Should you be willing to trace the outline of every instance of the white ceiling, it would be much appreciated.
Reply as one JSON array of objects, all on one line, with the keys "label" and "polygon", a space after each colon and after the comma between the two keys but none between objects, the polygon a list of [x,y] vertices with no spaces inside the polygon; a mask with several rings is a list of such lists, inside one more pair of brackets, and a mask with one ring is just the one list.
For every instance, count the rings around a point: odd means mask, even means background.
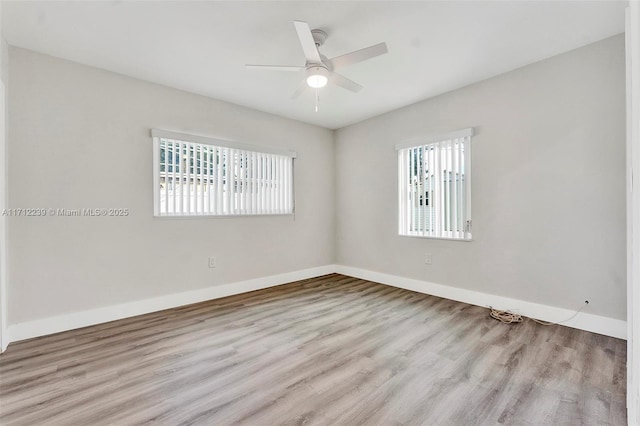
[{"label": "white ceiling", "polygon": [[[58,2],[2,1],[2,23],[4,35],[9,44],[302,121],[334,129],[428,98],[619,33],[623,32],[626,1],[413,1],[345,2],[323,1],[194,1],[110,1]],[[324,29],[330,35],[320,51],[329,58],[385,41],[390,49],[388,54],[339,70],[342,74],[365,86],[357,95],[330,85],[320,91],[320,112],[314,112],[314,93],[310,90],[294,101],[291,97],[303,74],[245,69],[245,63],[305,65],[292,20],[305,20],[311,27]]]}]

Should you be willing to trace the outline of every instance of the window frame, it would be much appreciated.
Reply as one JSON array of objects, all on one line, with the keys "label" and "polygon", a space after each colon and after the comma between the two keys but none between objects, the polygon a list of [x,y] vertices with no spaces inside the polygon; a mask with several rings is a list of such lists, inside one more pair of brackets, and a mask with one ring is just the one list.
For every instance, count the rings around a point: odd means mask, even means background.
[{"label": "window frame", "polygon": [[[290,216],[295,214],[294,159],[298,156],[295,151],[279,148],[264,146],[260,146],[234,141],[225,140],[158,129],[151,129],[150,135],[152,140],[153,152],[152,164],[153,168],[153,210],[154,218],[165,219],[218,218],[276,216]],[[262,212],[258,213],[246,212],[221,213],[211,212],[162,212],[161,205],[161,140],[190,144],[201,146],[205,145],[212,148],[254,153],[261,156],[275,155],[281,157],[287,157],[284,161],[291,161],[290,166],[284,171],[291,171],[288,180],[288,196],[290,200],[290,211],[280,212]],[[195,201],[197,207],[200,201],[197,194]],[[202,203],[204,211],[204,198]],[[233,186],[238,184],[234,181]]]},{"label": "window frame", "polygon": [[[443,134],[409,139],[396,145],[398,160],[398,180],[397,184],[398,192],[397,210],[398,214],[398,235],[402,237],[409,237],[468,242],[473,241],[471,207],[471,148],[474,131],[473,127]],[[441,225],[436,230],[436,225],[432,225],[433,231],[428,232],[423,229],[411,231],[410,227],[415,218],[407,220],[407,214],[413,215],[411,197],[407,195],[413,190],[412,185],[408,183],[411,173],[409,166],[410,159],[403,157],[403,151],[415,149],[422,149],[424,153],[427,149],[437,149],[440,156],[436,168],[440,172],[440,167],[443,144],[445,148],[459,144],[463,144],[463,149],[460,157],[463,161],[463,182],[460,187],[463,191],[462,197],[454,203],[451,202],[450,187],[447,201],[444,205],[450,213],[455,203],[455,212],[462,207],[462,227],[456,226],[456,229],[444,229],[444,219],[445,213],[438,208],[434,210],[434,217],[439,216],[435,222]],[[443,200],[443,193],[447,193],[442,183],[438,182],[435,187],[440,189],[430,202],[439,199]],[[424,159],[419,173],[424,170]],[[456,184],[456,196],[459,190]],[[460,167],[460,163],[455,167]],[[403,163],[408,160],[407,164]]]}]

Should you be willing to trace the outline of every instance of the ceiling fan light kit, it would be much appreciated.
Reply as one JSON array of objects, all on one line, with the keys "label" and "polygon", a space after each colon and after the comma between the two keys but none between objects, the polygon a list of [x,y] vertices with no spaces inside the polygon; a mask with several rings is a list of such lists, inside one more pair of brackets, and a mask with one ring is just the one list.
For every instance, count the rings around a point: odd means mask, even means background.
[{"label": "ceiling fan light kit", "polygon": [[307,77],[306,82],[309,87],[318,89],[323,87],[327,85],[328,81],[328,76],[329,72],[326,68],[319,66],[315,66],[307,69]]},{"label": "ceiling fan light kit", "polygon": [[386,43],[382,43],[329,59],[319,53],[318,48],[324,44],[327,38],[327,33],[319,29],[311,30],[306,22],[294,21],[294,25],[306,60],[304,66],[276,65],[247,65],[247,68],[283,71],[300,71],[305,70],[305,79],[292,97],[295,98],[301,94],[307,86],[317,90],[326,86],[329,82],[355,93],[363,87],[333,70],[354,64],[387,53]]}]

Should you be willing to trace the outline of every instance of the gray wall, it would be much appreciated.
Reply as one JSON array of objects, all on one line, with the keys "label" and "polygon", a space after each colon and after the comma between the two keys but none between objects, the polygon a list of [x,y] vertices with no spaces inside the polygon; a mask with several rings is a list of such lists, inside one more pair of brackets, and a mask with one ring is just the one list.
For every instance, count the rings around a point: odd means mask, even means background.
[{"label": "gray wall", "polygon": [[5,39],[1,36],[0,32],[0,78],[4,83],[6,87],[8,82],[9,66],[9,47]]},{"label": "gray wall", "polygon": [[[522,68],[441,96],[338,130],[336,135],[337,241],[336,256],[339,264],[575,310],[588,298],[591,303],[587,312],[622,320],[626,319],[625,214],[625,89],[624,37],[620,35]],[[409,138],[457,130],[472,126],[478,131],[472,142],[472,192],[473,242],[460,242],[397,236],[397,157],[393,145]],[[424,253],[433,253],[433,265],[424,265]]]},{"label": "gray wall", "polygon": [[[8,115],[7,108],[7,92],[9,76],[9,48],[3,36],[1,25],[0,26],[0,86],[2,86],[2,92],[0,95],[0,211],[4,211],[7,205],[7,159],[6,155],[7,149],[7,119]],[[7,269],[7,218],[3,215],[0,219],[0,351],[4,349],[8,343],[8,339],[6,331],[7,323],[7,297],[6,293]],[[0,1],[0,16],[1,14],[2,6]]]},{"label": "gray wall", "polygon": [[[15,208],[76,208],[121,207],[131,209],[129,218],[52,217],[36,218],[18,217],[9,219],[10,268],[9,285],[9,324],[211,286],[330,264],[334,262],[334,195],[333,132],[279,117],[12,47],[10,51],[11,68],[9,126],[9,206]],[[154,219],[152,205],[152,149],[149,129],[159,128],[290,149],[298,151],[295,170],[296,216],[181,219]],[[207,258],[216,255],[218,268],[209,270]]]}]

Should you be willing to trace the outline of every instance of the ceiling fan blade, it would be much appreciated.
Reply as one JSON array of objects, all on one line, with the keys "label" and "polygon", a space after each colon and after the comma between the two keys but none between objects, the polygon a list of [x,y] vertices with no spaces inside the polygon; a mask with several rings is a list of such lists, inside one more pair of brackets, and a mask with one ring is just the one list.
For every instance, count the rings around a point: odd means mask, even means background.
[{"label": "ceiling fan blade", "polygon": [[356,93],[364,87],[347,78],[337,73],[333,72],[330,76],[330,81],[334,84],[353,92]]},{"label": "ceiling fan blade", "polygon": [[305,69],[305,67],[295,66],[268,65],[256,65],[248,64],[247,63],[246,68],[251,69],[261,69],[265,70],[284,71],[300,71]]},{"label": "ceiling fan blade", "polygon": [[321,58],[312,35],[310,28],[306,22],[298,21],[293,21],[302,47],[307,63],[321,64],[322,62]]},{"label": "ceiling fan blade", "polygon": [[298,98],[307,88],[308,86],[306,80],[306,78],[303,78],[297,88],[292,95],[291,98],[294,99]]},{"label": "ceiling fan blade", "polygon": [[339,56],[329,60],[333,66],[334,69],[338,69],[347,66],[384,54],[388,52],[387,46],[384,42],[372,46]]}]

